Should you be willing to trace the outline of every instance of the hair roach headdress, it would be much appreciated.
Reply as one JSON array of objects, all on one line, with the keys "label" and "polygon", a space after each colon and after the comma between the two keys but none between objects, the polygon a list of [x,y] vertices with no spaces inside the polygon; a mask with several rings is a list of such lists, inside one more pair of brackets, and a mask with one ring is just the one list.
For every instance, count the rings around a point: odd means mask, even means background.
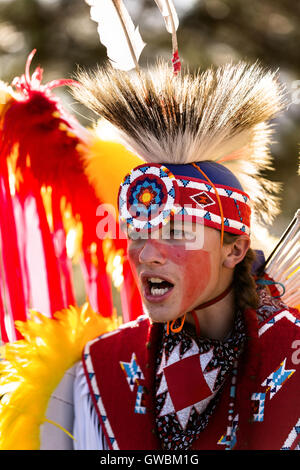
[{"label": "hair roach headdress", "polygon": [[[250,232],[249,205],[253,208],[253,219],[269,223],[277,213],[278,204],[277,195],[279,185],[271,182],[263,176],[265,170],[272,169],[271,157],[268,149],[271,135],[271,128],[268,122],[275,117],[284,106],[284,92],[275,73],[267,71],[257,64],[251,65],[241,62],[237,64],[230,63],[224,66],[194,73],[182,72],[176,75],[168,64],[160,63],[152,69],[135,73],[116,70],[109,65],[90,74],[82,71],[78,76],[83,86],[74,90],[75,96],[114,126],[119,132],[119,136],[127,146],[150,166],[164,165],[178,184],[171,186],[176,195],[168,201],[167,208],[171,209],[172,203],[193,204],[208,225],[221,226],[220,201],[224,212],[224,229],[234,233]],[[131,218],[125,209],[125,197],[133,193],[125,190],[121,194],[122,213],[129,222]],[[143,170],[147,176],[153,171],[144,166]],[[136,170],[130,181],[138,177]],[[165,200],[162,193],[159,203]],[[129,180],[125,177],[123,187]]]}]

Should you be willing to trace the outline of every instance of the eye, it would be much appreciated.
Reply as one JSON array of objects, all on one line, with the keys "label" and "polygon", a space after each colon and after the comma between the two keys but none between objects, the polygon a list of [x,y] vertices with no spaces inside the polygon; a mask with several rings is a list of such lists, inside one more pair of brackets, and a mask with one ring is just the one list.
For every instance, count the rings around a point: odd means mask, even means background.
[{"label": "eye", "polygon": [[177,227],[171,227],[170,230],[170,238],[176,240],[192,240],[195,238],[195,234],[192,230],[188,230],[181,227],[175,228]]},{"label": "eye", "polygon": [[184,239],[187,240],[194,240],[195,238],[195,233],[192,231],[185,231],[184,234]]},{"label": "eye", "polygon": [[128,226],[127,229],[127,236],[129,240],[138,240],[140,238],[140,234],[137,230],[133,228]]},{"label": "eye", "polygon": [[170,234],[171,238],[174,238],[179,239],[183,238],[184,234],[181,228],[180,229],[178,228],[171,228],[170,230]]},{"label": "eye", "polygon": [[144,240],[149,238],[149,235],[147,231],[134,228],[130,226],[128,226],[126,230],[127,238],[131,241],[133,241]]}]

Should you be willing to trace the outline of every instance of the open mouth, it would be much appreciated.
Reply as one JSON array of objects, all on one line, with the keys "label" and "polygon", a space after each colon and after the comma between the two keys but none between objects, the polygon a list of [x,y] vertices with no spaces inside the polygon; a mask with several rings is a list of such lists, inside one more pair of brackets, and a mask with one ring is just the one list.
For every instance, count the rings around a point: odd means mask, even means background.
[{"label": "open mouth", "polygon": [[163,300],[170,294],[174,287],[173,283],[163,278],[155,276],[142,276],[142,281],[144,289],[144,294],[146,299],[150,301],[159,301]]}]

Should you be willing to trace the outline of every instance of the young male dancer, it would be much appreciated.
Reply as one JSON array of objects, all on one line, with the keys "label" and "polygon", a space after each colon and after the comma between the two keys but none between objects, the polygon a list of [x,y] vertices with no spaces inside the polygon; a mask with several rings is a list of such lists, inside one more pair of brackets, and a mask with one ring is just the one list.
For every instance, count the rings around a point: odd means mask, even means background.
[{"label": "young male dancer", "polygon": [[[124,177],[118,196],[120,219],[128,236],[128,257],[143,300],[145,315],[130,323],[87,344],[75,383],[75,448],[186,450],[191,449],[289,449],[299,447],[299,365],[295,358],[293,345],[299,336],[299,312],[283,304],[275,284],[260,270],[250,241],[260,219],[267,220],[275,210],[276,202],[270,183],[262,177],[262,170],[271,166],[268,151],[270,132],[267,122],[278,114],[283,105],[282,92],[276,76],[258,66],[239,62],[195,74],[183,73],[176,75],[163,63],[149,72],[126,73],[107,68],[94,74],[80,76],[83,87],[75,89],[75,95],[114,126],[127,146],[145,161]],[[83,407],[91,411],[82,414]]]}]

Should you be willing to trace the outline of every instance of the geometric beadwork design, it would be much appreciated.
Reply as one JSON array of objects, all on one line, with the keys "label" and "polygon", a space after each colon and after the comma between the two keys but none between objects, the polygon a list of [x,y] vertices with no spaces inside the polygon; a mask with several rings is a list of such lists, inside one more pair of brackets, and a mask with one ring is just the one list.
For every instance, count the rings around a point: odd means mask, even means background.
[{"label": "geometric beadwork design", "polygon": [[253,420],[254,421],[258,422],[262,422],[264,419],[264,409],[266,394],[264,393],[253,393],[251,397],[252,402]]},{"label": "geometric beadwork design", "polygon": [[[291,430],[282,447],[281,450],[290,450],[293,445],[294,450],[299,450],[295,445],[297,441],[300,437],[300,417]],[[300,442],[300,439],[297,445],[298,446]]]},{"label": "geometric beadwork design", "polygon": [[217,443],[220,445],[225,445],[227,449],[228,450],[232,450],[236,444],[237,441],[236,436],[237,430],[238,428],[239,417],[238,413],[232,420],[231,437],[229,442],[227,434],[223,434]]},{"label": "geometric beadwork design", "polygon": [[298,327],[300,327],[300,320],[294,315],[290,312],[286,310],[280,312],[273,317],[259,329],[258,334],[259,336],[263,335],[266,331],[272,327],[279,321],[283,319],[286,319],[290,321],[290,322]]},{"label": "geometric beadwork design", "polygon": [[192,199],[203,208],[208,207],[206,206],[214,205],[215,203],[213,199],[209,196],[209,194],[203,191],[199,193],[190,197]]},{"label": "geometric beadwork design", "polygon": [[130,390],[133,391],[136,383],[137,387],[136,398],[134,412],[140,414],[146,414],[146,408],[144,405],[144,387],[138,382],[144,379],[144,375],[143,375],[142,371],[137,362],[135,353],[133,352],[130,363],[121,361],[120,362],[121,367],[125,374],[127,382],[128,382]]},{"label": "geometric beadwork design", "polygon": [[285,370],[286,359],[285,359],[281,363],[279,367],[267,377],[261,385],[264,386],[268,387],[266,391],[270,391],[270,399],[272,399],[274,395],[278,392],[287,379],[288,379],[292,376],[295,371],[294,369],[290,370]]},{"label": "geometric beadwork design", "polygon": [[136,401],[135,405],[134,412],[140,414],[145,414],[146,412],[146,408],[144,405],[144,399],[143,401],[144,393],[144,387],[140,385],[139,384],[137,391]]},{"label": "geometric beadwork design", "polygon": [[[215,190],[212,186],[200,181],[189,180],[178,177],[176,177],[180,192],[180,197],[182,200],[182,191],[199,191],[193,194],[190,194],[188,199],[192,200],[198,204],[198,207],[189,207],[186,209],[188,214],[187,215],[206,220],[210,220],[221,227],[222,220],[219,214],[219,205],[216,199]],[[233,229],[250,235],[250,220],[248,220],[248,215],[244,220],[242,216],[241,208],[249,205],[249,199],[246,194],[228,188],[220,187],[216,184],[216,189],[218,194],[222,199],[231,200],[235,210],[225,213],[224,211],[224,228]]]},{"label": "geometric beadwork design", "polygon": [[138,364],[137,365],[136,356],[133,352],[130,363],[121,361],[120,362],[121,367],[125,374],[127,382],[128,382],[130,390],[132,391],[134,390],[134,386],[135,384],[139,385],[139,381],[140,379],[144,379],[144,376]]},{"label": "geometric beadwork design", "polygon": [[[192,347],[181,358],[180,351],[181,342],[174,348],[167,360],[164,352],[157,373],[161,374],[160,385],[157,391],[157,396],[163,393],[167,392],[165,403],[160,413],[160,417],[175,413],[182,429],[185,429],[192,411],[196,410],[200,415],[218,391],[213,389],[219,372],[219,367],[213,369],[209,371],[205,370],[213,355],[213,348],[204,353],[199,354],[199,349],[195,341],[192,340]],[[186,370],[193,370],[194,374],[187,374]]]},{"label": "geometric beadwork design", "polygon": [[286,370],[285,366],[286,364],[286,357],[280,364],[278,368],[269,375],[261,384],[261,386],[266,387],[265,393],[253,393],[251,397],[252,403],[253,421],[259,422],[263,422],[264,418],[264,414],[265,400],[268,393],[270,394],[270,400],[280,390],[283,385],[293,374],[296,370]]},{"label": "geometric beadwork design", "polygon": [[83,358],[84,358],[85,367],[86,367],[89,379],[97,404],[102,421],[107,433],[110,442],[113,450],[119,450],[118,444],[111,427],[100,393],[98,387],[90,355],[90,348],[94,342],[92,341],[87,344],[85,349]]},{"label": "geometric beadwork design", "polygon": [[178,186],[174,175],[165,167],[161,165],[152,165],[144,164],[135,168],[126,176],[121,185],[119,193],[119,205],[120,219],[128,225],[135,229],[144,230],[148,230],[159,227],[166,224],[170,219],[171,214],[176,211],[176,205],[178,198]]},{"label": "geometric beadwork design", "polygon": [[[215,228],[220,229],[223,221],[225,231],[240,234],[250,234],[250,217],[251,209],[248,196],[241,191],[218,185],[214,187],[201,180],[177,177],[164,165],[146,163],[136,167],[127,174],[120,187],[118,201],[120,221],[136,231],[148,232],[166,225],[173,215],[177,217],[184,215],[186,220],[197,221]],[[221,214],[220,204],[224,210],[224,218]]]}]

